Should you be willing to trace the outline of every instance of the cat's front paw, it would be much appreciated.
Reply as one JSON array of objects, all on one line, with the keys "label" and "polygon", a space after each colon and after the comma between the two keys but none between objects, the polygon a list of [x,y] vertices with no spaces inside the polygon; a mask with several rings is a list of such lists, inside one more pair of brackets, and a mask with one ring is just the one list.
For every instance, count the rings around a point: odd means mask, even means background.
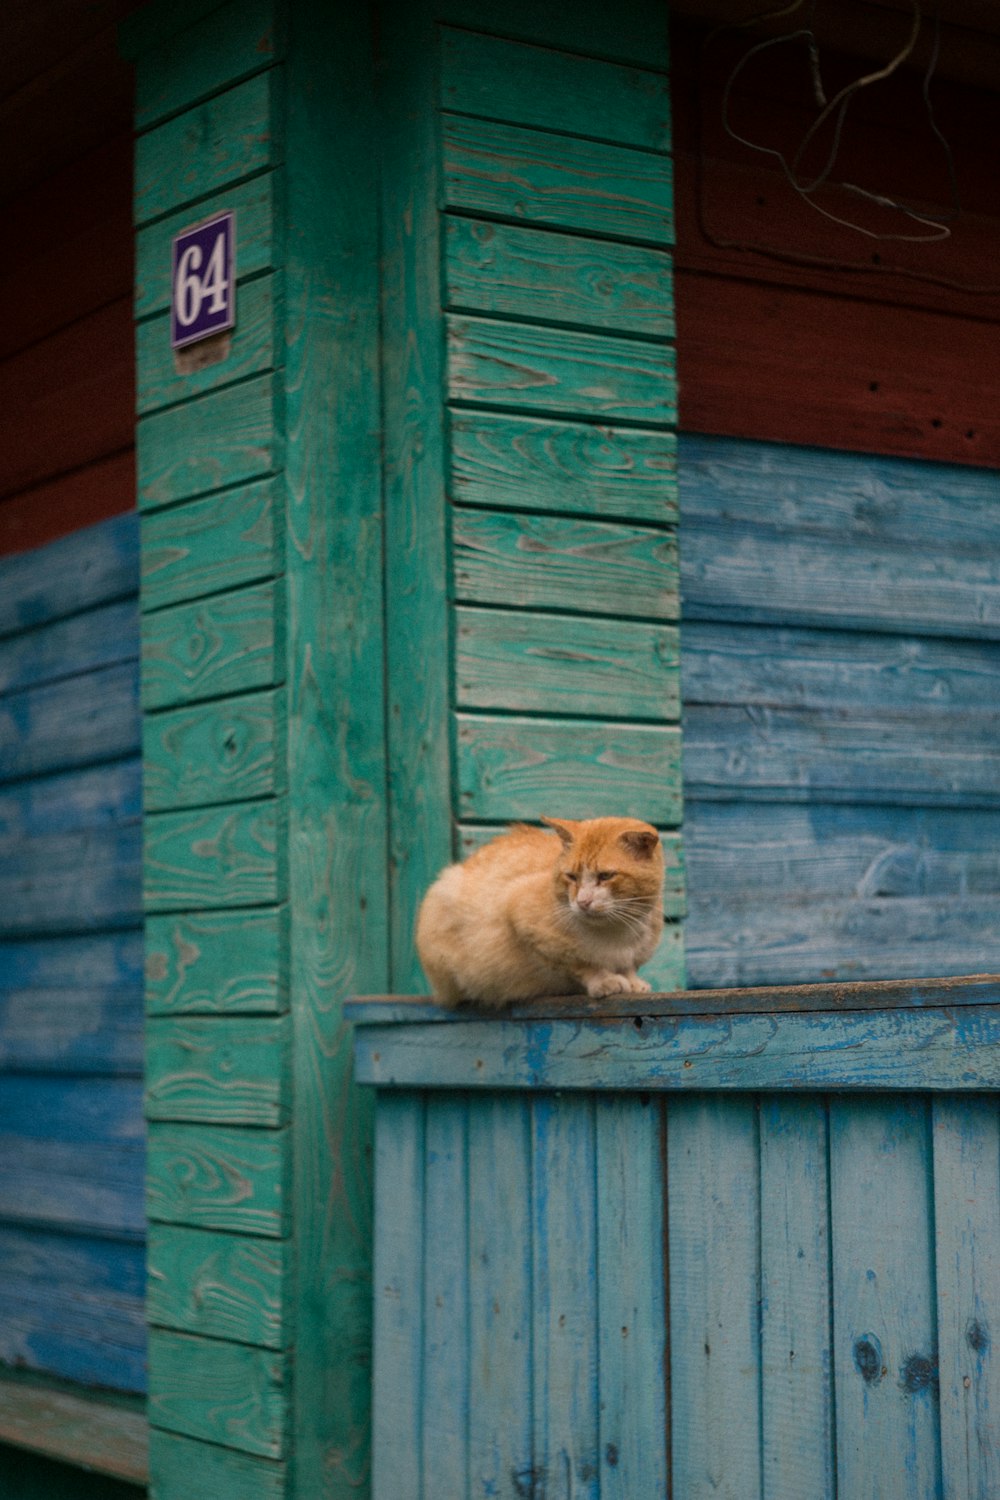
[{"label": "cat's front paw", "polygon": [[648,981],[635,974],[631,974],[628,978],[631,993],[637,995],[646,994],[651,993],[652,987]]},{"label": "cat's front paw", "polygon": [[630,980],[626,976],[608,971],[600,971],[587,976],[584,980],[584,985],[587,995],[592,998],[597,999],[618,995],[626,995],[632,992]]}]

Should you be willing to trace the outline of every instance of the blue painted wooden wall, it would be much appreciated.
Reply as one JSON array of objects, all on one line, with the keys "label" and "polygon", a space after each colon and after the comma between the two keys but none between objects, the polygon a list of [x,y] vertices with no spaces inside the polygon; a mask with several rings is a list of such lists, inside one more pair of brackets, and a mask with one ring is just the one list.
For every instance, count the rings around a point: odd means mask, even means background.
[{"label": "blue painted wooden wall", "polygon": [[138,678],[138,525],[133,514],[100,523],[36,550],[0,560],[0,1361],[94,1384],[136,1391],[144,1387],[143,1265],[142,972]]},{"label": "blue painted wooden wall", "polygon": [[690,984],[706,986],[956,974],[1000,970],[1000,475],[988,471],[730,439],[683,435],[680,447],[685,829],[689,911],[686,929]]}]

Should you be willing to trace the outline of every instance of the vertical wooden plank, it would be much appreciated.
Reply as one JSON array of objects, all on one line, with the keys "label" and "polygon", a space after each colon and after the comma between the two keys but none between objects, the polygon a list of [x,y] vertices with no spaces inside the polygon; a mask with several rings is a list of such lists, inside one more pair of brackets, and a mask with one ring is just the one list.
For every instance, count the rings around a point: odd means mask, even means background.
[{"label": "vertical wooden plank", "polygon": [[805,1493],[817,1500],[835,1500],[835,1484],[829,1252],[827,1109],[822,1099],[772,1096],[762,1100],[760,1126],[761,1260],[761,1334],[763,1475],[766,1500],[800,1500]]},{"label": "vertical wooden plank", "polygon": [[425,1130],[425,1153],[423,1287],[424,1326],[422,1388],[422,1493],[461,1500],[468,1494],[468,1424],[469,1408],[468,1319],[467,1105],[464,1097],[444,1093],[428,1099]]},{"label": "vertical wooden plank", "polygon": [[930,1178],[931,1168],[927,1101],[868,1097],[830,1101],[830,1153],[838,1492],[855,1500],[934,1500],[941,1495]]},{"label": "vertical wooden plank", "polygon": [[532,1101],[532,1266],[534,1485],[550,1500],[598,1500],[600,1489],[597,1341],[596,1147],[593,1099],[587,1096],[539,1095]]},{"label": "vertical wooden plank", "polygon": [[383,87],[390,106],[383,118],[384,163],[382,195],[383,243],[383,369],[386,542],[386,581],[393,988],[400,993],[425,987],[411,941],[415,916],[422,894],[450,856],[450,778],[445,457],[438,189],[440,171],[436,116],[437,48],[427,3],[393,0],[383,15]]},{"label": "vertical wooden plank", "polygon": [[531,1154],[530,1099],[525,1095],[487,1094],[470,1099],[468,1128],[469,1256],[469,1500],[490,1496],[531,1495],[534,1481],[532,1438],[531,1230],[528,1210],[531,1200]]},{"label": "vertical wooden plank", "polygon": [[425,1105],[421,1094],[385,1091],[378,1099],[375,1123],[375,1242],[373,1280],[374,1306],[374,1363],[372,1393],[372,1500],[424,1500],[422,1469],[423,1292]]},{"label": "vertical wooden plank", "polygon": [[996,1397],[992,1341],[1000,1324],[1000,1123],[996,1098],[937,1096],[932,1103],[937,1306],[943,1486],[944,1500],[960,1500],[966,1496],[1000,1494],[1000,1402]]},{"label": "vertical wooden plank", "polygon": [[388,985],[383,662],[377,195],[370,153],[379,133],[374,111],[369,9],[302,0],[290,9],[286,192],[286,530],[290,978],[293,1049],[294,1216],[298,1278],[293,1426],[296,1495],[303,1500],[338,1500],[364,1492],[370,1471],[371,1333],[371,1097],[352,1085],[349,1029],[341,1015],[344,996]]},{"label": "vertical wooden plank", "polygon": [[670,1259],[669,1277],[673,1493],[685,1500],[760,1500],[759,1293],[759,1171],[757,1114],[753,1099],[703,1095],[670,1099],[667,1116]]},{"label": "vertical wooden plank", "polygon": [[666,1381],[666,1326],[664,1210],[665,1189],[660,1105],[645,1096],[598,1096],[595,1101],[599,1319],[598,1338],[600,1430],[599,1449],[601,1500],[664,1500],[668,1493]]}]

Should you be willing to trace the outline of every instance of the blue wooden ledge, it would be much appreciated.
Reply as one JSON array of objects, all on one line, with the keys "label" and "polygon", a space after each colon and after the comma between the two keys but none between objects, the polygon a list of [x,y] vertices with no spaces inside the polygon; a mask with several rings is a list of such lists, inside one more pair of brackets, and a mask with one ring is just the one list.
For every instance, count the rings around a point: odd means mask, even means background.
[{"label": "blue wooden ledge", "polygon": [[353,1001],[346,1012],[356,1025],[355,1066],[357,1081],[381,1087],[572,1089],[605,1091],[690,1090],[994,1090],[1000,1083],[1000,975],[977,975],[955,979],[691,992],[649,996],[625,1004],[597,1006],[570,996],[495,1015],[442,1009],[419,997],[379,997]]}]

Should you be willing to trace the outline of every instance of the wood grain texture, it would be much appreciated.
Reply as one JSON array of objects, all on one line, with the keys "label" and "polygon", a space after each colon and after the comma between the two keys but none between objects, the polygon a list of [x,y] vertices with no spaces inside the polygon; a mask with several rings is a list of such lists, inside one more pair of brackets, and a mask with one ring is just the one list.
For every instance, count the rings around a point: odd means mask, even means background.
[{"label": "wood grain texture", "polygon": [[498,708],[526,711],[669,720],[679,719],[678,644],[676,629],[616,620],[602,620],[461,607],[455,611],[455,689],[459,708]]},{"label": "wood grain texture", "polygon": [[532,1176],[530,1103],[526,1098],[488,1094],[470,1103],[468,1116],[469,1198],[468,1330],[471,1352],[468,1401],[469,1494],[501,1494],[513,1475],[526,1488],[533,1473],[531,1292],[532,1248],[524,1207],[530,1202]]},{"label": "wood grain texture", "polygon": [[92,934],[0,942],[0,959],[6,984],[13,988],[74,990],[80,985],[137,991],[141,986],[143,955],[142,931],[139,927],[129,930]]},{"label": "wood grain texture", "polygon": [[450,462],[449,493],[456,503],[506,509],[569,513],[607,520],[633,520],[664,524],[677,520],[675,433],[615,428],[485,412],[453,411],[450,420]]},{"label": "wood grain texture", "polygon": [[144,511],[223,487],[247,482],[279,470],[283,461],[283,440],[280,415],[281,387],[273,375],[260,375],[234,387],[209,394],[195,402],[149,415],[137,423],[138,503]]},{"label": "wood grain texture", "polygon": [[245,695],[143,717],[143,790],[145,807],[151,811],[227,802],[280,794],[285,790],[284,751],[285,714],[283,693],[279,690]]},{"label": "wood grain texture", "polygon": [[601,422],[631,421],[646,425],[669,424],[676,420],[676,391],[673,350],[670,346],[566,329],[500,322],[449,314],[446,320],[447,350],[447,387],[449,399],[464,404],[498,406],[528,413],[578,416]]},{"label": "wood grain texture", "polygon": [[670,159],[648,152],[452,115],[442,115],[443,188],[446,207],[473,213],[491,214],[551,228],[560,228],[667,247],[673,242],[673,185]]},{"label": "wood grain texture", "polygon": [[283,247],[279,229],[276,196],[277,172],[266,172],[251,180],[227,187],[213,197],[177,211],[139,231],[135,240],[135,315],[138,320],[168,309],[171,298],[171,270],[169,248],[172,237],[191,225],[228,210],[236,214],[236,264],[238,279],[244,279],[263,271],[276,269],[280,265]]},{"label": "wood grain texture", "polygon": [[[136,926],[140,917],[141,837],[136,822],[98,828],[41,834],[28,838],[0,838],[0,936],[7,937],[101,930]],[[82,869],[88,873],[85,882],[80,879]]]},{"label": "wood grain texture", "polygon": [[754,1101],[719,1097],[671,1100],[667,1110],[667,1174],[670,1235],[669,1296],[670,1317],[672,1478],[674,1493],[699,1500],[715,1495],[730,1500],[759,1500],[761,1490],[759,1363],[760,1346],[756,1300],[760,1260],[760,1220],[758,1134]]},{"label": "wood grain texture", "polygon": [[273,1131],[154,1122],[149,1127],[147,1155],[147,1210],[150,1221],[281,1239],[288,1227],[289,1132]]},{"label": "wood grain texture", "polygon": [[286,1010],[288,1003],[285,912],[281,910],[259,910],[244,912],[207,911],[203,913],[147,917],[145,936],[146,966],[146,1004],[151,1015],[222,1014],[269,1014]]},{"label": "wood grain texture", "polygon": [[597,1233],[594,1185],[596,1149],[593,1100],[586,1098],[539,1096],[533,1101],[531,1114],[532,1198],[522,1211],[529,1218],[532,1249],[532,1407],[534,1479],[550,1491],[596,1500],[600,1493],[598,1340],[597,1333]]},{"label": "wood grain texture", "polygon": [[667,1331],[662,1115],[656,1106],[645,1099],[598,1097],[594,1102],[596,1139],[595,1190],[597,1225],[598,1326],[597,1347],[600,1398],[598,1446],[601,1500],[629,1500],[636,1495],[665,1500],[669,1492],[668,1462]]},{"label": "wood grain texture", "polygon": [[37,548],[0,559],[0,636],[5,636],[114,601],[135,595],[139,537],[137,518],[133,515],[115,517]]},{"label": "wood grain texture", "polygon": [[12,988],[0,983],[0,1071],[142,1076],[142,1024],[137,990],[76,987],[73,991]]},{"label": "wood grain texture", "polygon": [[0,1228],[0,1256],[4,1269],[0,1295],[0,1357],[7,1368],[32,1369],[60,1379],[138,1392],[145,1388],[144,1248],[141,1243],[74,1233],[46,1232],[34,1227],[4,1226]]},{"label": "wood grain texture", "polygon": [[277,480],[271,478],[198,501],[142,517],[142,549],[141,553],[142,607],[144,612],[256,582],[281,572],[281,535],[276,522]]},{"label": "wood grain texture", "polygon": [[1000,1484],[1000,1443],[992,1371],[992,1320],[1000,1291],[1000,1208],[996,1185],[1000,1177],[1000,1137],[995,1098],[941,1099],[932,1102],[934,1260],[943,1489],[946,1495],[989,1493]]},{"label": "wood grain texture", "polygon": [[150,1324],[179,1331],[279,1350],[291,1343],[290,1257],[289,1242],[153,1224],[149,1230],[147,1311]]},{"label": "wood grain texture", "polygon": [[41,834],[68,832],[137,820],[141,815],[141,770],[137,757],[6,785],[0,791],[0,837],[28,839]]},{"label": "wood grain texture", "polygon": [[382,1087],[501,1087],[634,1090],[762,1089],[911,1091],[915,1090],[972,1091],[997,1088],[1000,1066],[988,1055],[1000,1024],[989,1005],[942,1009],[830,1013],[667,1015],[656,1021],[638,1014],[615,1020],[560,1019],[533,1026],[529,1020],[489,1021],[479,1017],[457,1028],[444,1050],[435,1022],[415,1021],[408,1027],[364,1027],[355,1045],[358,1080]]},{"label": "wood grain texture", "polygon": [[148,1475],[148,1425],[142,1413],[93,1396],[67,1391],[46,1389],[6,1380],[0,1388],[0,1441],[46,1453],[51,1457],[115,1478],[143,1485]]},{"label": "wood grain texture", "polygon": [[501,821],[545,815],[574,817],[584,808],[589,816],[634,816],[656,824],[675,825],[680,821],[679,741],[676,729],[639,725],[608,724],[600,721],[487,717],[463,713],[456,716],[458,755],[457,772],[459,805],[462,818]]},{"label": "wood grain texture", "polygon": [[990,639],[1000,632],[1000,582],[995,561],[997,478],[988,472],[775,444],[685,435],[682,439],[684,530],[682,543],[685,614],[688,618],[815,626]]},{"label": "wood grain texture", "polygon": [[465,1098],[442,1096],[427,1102],[424,1131],[424,1243],[422,1249],[422,1364],[420,1394],[422,1409],[421,1483],[423,1496],[466,1494],[469,1466],[470,1377],[473,1357],[468,1329],[469,1268],[467,1206],[469,1183],[467,1107]]},{"label": "wood grain texture", "polygon": [[[676,832],[661,832],[661,845],[664,855],[664,913],[668,916],[682,916],[685,910],[684,852],[681,835]],[[495,825],[464,823],[455,826],[455,858],[463,859],[501,832]]]},{"label": "wood grain texture", "polygon": [[[381,175],[382,258],[383,390],[387,705],[390,953],[393,986],[407,989],[420,982],[412,934],[420,900],[449,855],[452,784],[448,650],[448,554],[446,492],[448,458],[442,397],[445,381],[441,328],[440,144],[436,105],[439,80],[432,16],[427,6],[406,8],[397,0],[388,15],[385,87],[394,104],[381,127],[391,169]],[[417,674],[411,665],[419,655],[424,669]]]},{"label": "wood grain texture", "polygon": [[204,810],[151,814],[144,822],[144,905],[149,912],[191,911],[274,903],[283,899],[285,892],[284,810],[279,802],[265,801]]},{"label": "wood grain texture", "polygon": [[827,1112],[824,1100],[767,1097],[760,1101],[761,1299],[760,1361],[761,1371],[762,1473],[767,1500],[796,1500],[805,1493],[827,1500],[836,1496],[835,1423],[830,1314],[831,1300]]},{"label": "wood grain texture", "polygon": [[[86,767],[95,763],[137,754],[139,746],[138,665],[134,660],[74,678],[65,678],[0,699],[0,784],[46,773]],[[72,737],[65,732],[68,723],[73,725]]]},{"label": "wood grain texture", "polygon": [[[455,597],[463,602],[577,610],[619,618],[629,614],[673,621],[678,615],[676,540],[671,533],[629,525],[565,518],[455,508],[451,519]],[[598,635],[603,627],[595,620],[593,628]]]},{"label": "wood grain texture", "polygon": [[140,226],[189,202],[277,164],[282,158],[282,142],[274,133],[281,116],[278,73],[272,69],[220,94],[139,137],[136,152],[135,220]]},{"label": "wood grain texture", "polygon": [[284,617],[280,584],[266,583],[163,610],[144,617],[142,641],[142,707],[148,711],[281,683],[285,673],[283,629]]},{"label": "wood grain texture", "polygon": [[275,272],[239,284],[235,293],[236,320],[227,357],[199,370],[178,372],[170,342],[170,313],[158,313],[136,326],[137,412],[145,414],[225,387],[244,379],[270,370],[282,362],[280,335],[283,307],[283,273]]},{"label": "wood grain texture", "polygon": [[670,147],[667,77],[573,55],[563,50],[548,49],[445,27],[442,32],[442,105],[447,110],[556,131],[594,137],[653,151],[668,151]]},{"label": "wood grain texture", "polygon": [[930,1138],[927,1101],[871,1098],[864,1101],[830,1101],[831,1212],[833,1229],[833,1299],[834,1375],[837,1393],[837,1489],[867,1500],[941,1495],[940,1444],[937,1404],[937,1341],[934,1312],[933,1226],[930,1214]]},{"label": "wood grain texture", "polygon": [[145,1112],[147,1119],[183,1121],[208,1124],[278,1126],[286,1123],[290,1114],[290,1029],[286,1017],[187,1017],[154,1017],[147,1022]]},{"label": "wood grain texture", "polygon": [[275,63],[282,41],[272,0],[250,0],[250,4],[233,4],[212,10],[202,19],[147,52],[137,75],[135,118],[138,130],[145,130],[158,121],[191,106],[195,101]]},{"label": "wood grain texture", "polygon": [[150,1332],[150,1393],[148,1409],[151,1425],[260,1455],[279,1459],[288,1453],[289,1361],[283,1353],[153,1328]]},{"label": "wood grain texture", "polygon": [[261,1500],[285,1500],[290,1493],[287,1466],[284,1461],[265,1458],[154,1428],[150,1432],[150,1500],[167,1500],[191,1487],[222,1500],[242,1500],[250,1493]]},{"label": "wood grain texture", "polygon": [[674,336],[671,258],[667,252],[449,215],[444,222],[444,298],[450,310],[530,318],[661,338]]}]

